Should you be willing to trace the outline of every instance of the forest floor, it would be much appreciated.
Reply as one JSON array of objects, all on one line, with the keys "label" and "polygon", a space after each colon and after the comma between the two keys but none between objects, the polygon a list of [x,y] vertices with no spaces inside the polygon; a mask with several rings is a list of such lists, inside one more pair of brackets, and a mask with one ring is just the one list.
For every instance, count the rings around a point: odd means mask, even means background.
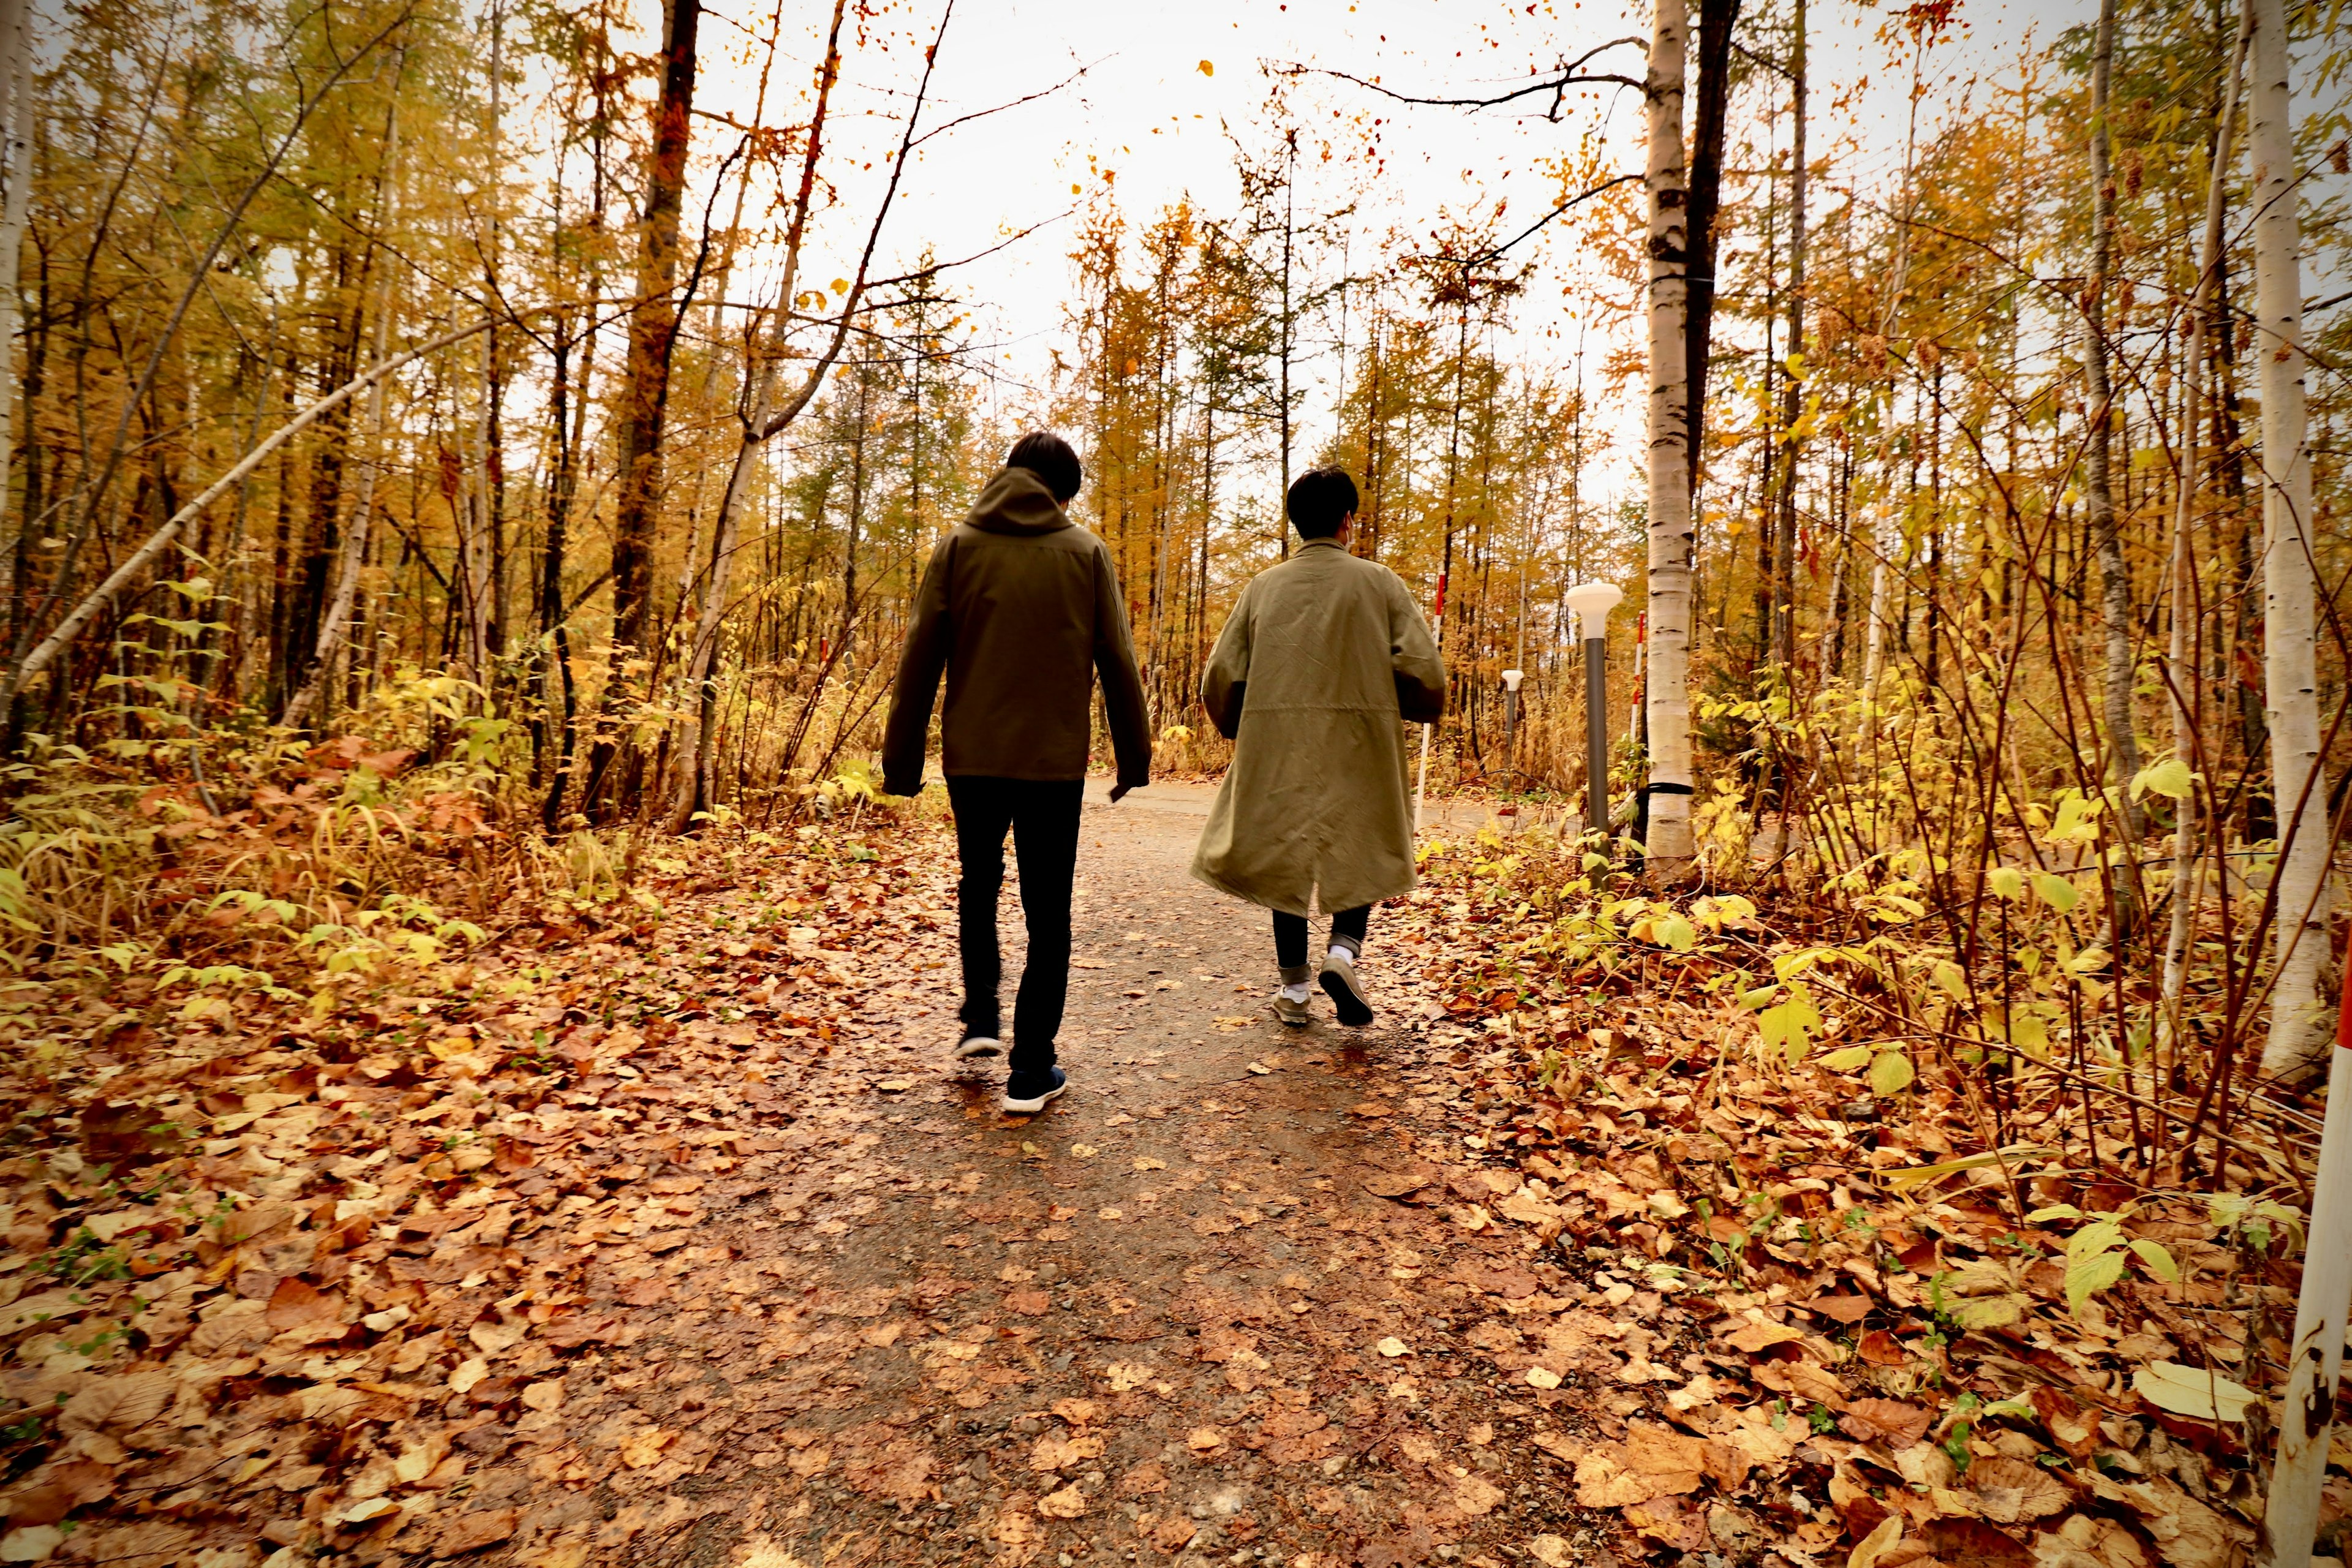
[{"label": "forest floor", "polygon": [[[1375,914],[1366,965],[1381,1016],[1366,1030],[1276,1025],[1265,919],[1185,876],[1209,791],[1169,785],[1105,805],[1096,784],[1084,817],[1065,1097],[1034,1119],[997,1113],[998,1074],[948,1065],[958,997],[950,845],[935,824],[803,829],[797,840],[681,863],[658,921],[592,929],[540,920],[499,927],[448,984],[321,1021],[293,1006],[171,1025],[116,996],[82,1002],[88,1058],[20,1100],[3,1300],[5,1559],[236,1568],[332,1561],[811,1568],[901,1563],[1612,1564],[1622,1555],[1753,1563],[2229,1568],[2252,1538],[2221,1501],[2236,1481],[2141,1418],[2119,1378],[2076,1353],[2003,1342],[2009,1365],[2075,1393],[2011,1405],[2013,1431],[1969,1433],[1967,1387],[1892,1255],[1925,1244],[1889,1220],[1882,1251],[1807,1241],[1742,1295],[1658,1263],[1685,1207],[1651,1152],[1549,1159],[1454,984],[1484,939],[1423,894]],[[1608,1110],[1546,1124],[1594,1139],[1697,1115],[1670,1076],[1606,1086]],[[1821,1194],[1918,1154],[1843,1143],[1792,1187]],[[1662,1032],[1706,1033],[1704,1009],[1635,994],[1629,1016]],[[1766,1133],[1781,1115],[1722,1076],[1721,1103]],[[1979,1216],[1958,1209],[1943,1227],[1956,1256]],[[1017,900],[1007,891],[1007,970],[1020,962]]]}]

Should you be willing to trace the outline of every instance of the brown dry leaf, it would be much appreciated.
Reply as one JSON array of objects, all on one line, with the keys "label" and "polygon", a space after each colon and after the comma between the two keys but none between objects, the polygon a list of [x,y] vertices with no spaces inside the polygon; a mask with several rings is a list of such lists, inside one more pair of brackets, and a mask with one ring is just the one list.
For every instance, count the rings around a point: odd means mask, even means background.
[{"label": "brown dry leaf", "polygon": [[1754,1373],[1756,1382],[1764,1387],[1819,1404],[1833,1411],[1843,1411],[1847,1405],[1842,1383],[1829,1372],[1811,1361],[1766,1361],[1757,1364]]},{"label": "brown dry leaf", "polygon": [[1207,1454],[1223,1447],[1227,1440],[1226,1432],[1215,1426],[1200,1426],[1191,1430],[1186,1440],[1188,1448],[1198,1454]]},{"label": "brown dry leaf", "polygon": [[1007,1310],[1022,1315],[1034,1316],[1045,1314],[1051,1310],[1052,1302],[1049,1293],[1041,1289],[1028,1288],[1007,1292],[1003,1300]]},{"label": "brown dry leaf", "polygon": [[1815,1297],[1795,1304],[1810,1311],[1846,1326],[1859,1323],[1874,1308],[1876,1304],[1866,1297],[1851,1295]]},{"label": "brown dry leaf", "polygon": [[1363,1180],[1364,1190],[1378,1197],[1399,1200],[1408,1197],[1429,1184],[1430,1178],[1427,1174],[1381,1172],[1375,1172]]},{"label": "brown dry leaf", "polygon": [[1180,1515],[1171,1515],[1160,1521],[1152,1531],[1152,1542],[1164,1552],[1174,1552],[1188,1545],[1197,1532],[1197,1528],[1192,1521]]},{"label": "brown dry leaf", "polygon": [[1119,1481],[1118,1489],[1124,1495],[1134,1496],[1156,1495],[1167,1491],[1169,1483],[1164,1468],[1159,1460],[1147,1460],[1129,1468]]},{"label": "brown dry leaf", "polygon": [[1891,1449],[1903,1449],[1919,1441],[1933,1422],[1932,1412],[1898,1401],[1872,1397],[1851,1399],[1838,1417],[1841,1429],[1859,1441],[1882,1443]]},{"label": "brown dry leaf", "polygon": [[1075,1484],[1045,1496],[1037,1505],[1037,1511],[1046,1517],[1066,1520],[1076,1519],[1086,1512],[1088,1500]]},{"label": "brown dry leaf", "polygon": [[2074,1490],[2054,1473],[2032,1462],[1995,1456],[1975,1458],[1961,1478],[1963,1486],[1975,1494],[1985,1517],[1995,1523],[2011,1524],[2048,1517],[2064,1510],[2074,1500]]},{"label": "brown dry leaf", "polygon": [[59,1414],[59,1428],[68,1434],[101,1430],[130,1432],[158,1417],[172,1402],[179,1384],[173,1373],[156,1368],[99,1379],[72,1396]]},{"label": "brown dry leaf", "polygon": [[268,1299],[264,1318],[270,1330],[280,1332],[290,1330],[331,1325],[341,1331],[342,1299],[321,1291],[298,1277],[289,1276],[279,1281]]},{"label": "brown dry leaf", "polygon": [[1858,1543],[1848,1558],[1847,1568],[1874,1568],[1901,1540],[1905,1523],[1904,1517],[1898,1513],[1885,1518]]},{"label": "brown dry leaf", "polygon": [[1759,1318],[1740,1324],[1723,1335],[1727,1342],[1742,1352],[1756,1354],[1776,1344],[1803,1340],[1801,1331]]},{"label": "brown dry leaf", "polygon": [[1066,1436],[1055,1433],[1047,1433],[1040,1436],[1033,1447],[1030,1459],[1033,1469],[1045,1473],[1059,1471],[1081,1459],[1099,1458],[1105,1452],[1105,1441],[1099,1435]]},{"label": "brown dry leaf", "polygon": [[2127,1505],[2138,1517],[2158,1548],[2158,1559],[2169,1568],[2230,1568],[2253,1539],[2253,1531],[2191,1498],[2169,1479],[2160,1477],[2126,1486],[2116,1483],[2092,1468],[2084,1478],[2098,1497]]},{"label": "brown dry leaf", "polygon": [[2086,1460],[2095,1447],[2099,1436],[2096,1411],[2084,1411],[2070,1396],[2045,1385],[2035,1385],[2031,1395],[2036,1415],[2062,1449],[2077,1461]]},{"label": "brown dry leaf", "polygon": [[1857,1342],[1857,1352],[1861,1360],[1874,1365],[1898,1367],[1907,1364],[1911,1358],[1893,1334],[1882,1330],[1873,1330],[1864,1333]]},{"label": "brown dry leaf", "polygon": [[477,1551],[510,1540],[515,1533],[520,1516],[520,1510],[510,1508],[462,1513],[444,1523],[436,1543],[440,1555],[452,1557]]},{"label": "brown dry leaf", "polygon": [[1451,1502],[1455,1510],[1466,1516],[1482,1516],[1492,1511],[1507,1495],[1503,1489],[1474,1473],[1456,1479],[1452,1489]]},{"label": "brown dry leaf", "polygon": [[57,1523],[74,1509],[111,1496],[115,1466],[82,1459],[52,1463],[35,1472],[26,1483],[14,1489],[5,1499],[6,1518],[11,1527],[37,1527]]},{"label": "brown dry leaf", "polygon": [[646,1468],[658,1462],[664,1450],[676,1441],[675,1435],[655,1428],[645,1428],[632,1433],[623,1440],[619,1447],[619,1454],[623,1463],[633,1468]]},{"label": "brown dry leaf", "polygon": [[1624,1442],[1601,1445],[1577,1461],[1576,1477],[1579,1501],[1588,1507],[1623,1507],[1654,1498],[1693,1492],[1704,1483],[1706,1468],[1705,1441],[1644,1424],[1632,1426]]},{"label": "brown dry leaf", "polygon": [[2151,1568],[2145,1549],[2128,1530],[2112,1521],[2078,1514],[2066,1518],[2054,1531],[2035,1537],[2032,1543],[2036,1568]]}]

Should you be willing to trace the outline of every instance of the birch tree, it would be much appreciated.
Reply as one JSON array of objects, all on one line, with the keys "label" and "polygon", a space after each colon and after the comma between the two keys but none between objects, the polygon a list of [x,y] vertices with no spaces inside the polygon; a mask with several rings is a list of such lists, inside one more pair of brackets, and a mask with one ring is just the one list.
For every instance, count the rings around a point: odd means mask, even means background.
[{"label": "birch tree", "polygon": [[1686,330],[1688,238],[1683,112],[1686,19],[1684,0],[1656,0],[1646,76],[1649,316],[1648,365],[1651,388],[1647,420],[1649,677],[1644,697],[1650,741],[1647,857],[1652,876],[1664,882],[1685,874],[1695,848],[1690,820],[1692,773],[1688,680],[1694,536],[1691,502]]},{"label": "birch tree", "polygon": [[2289,77],[2290,59],[2282,0],[2255,0],[2249,147],[2252,164],[2263,493],[2265,698],[2280,846],[2274,888],[2276,973],[2262,1069],[2271,1077],[2299,1079],[2313,1073],[2326,1047],[2320,973],[2328,954],[2327,870],[2331,847],[2315,666],[2315,574],[2311,527],[2314,485],[2307,436],[2305,364],[2298,253],[2301,242]]}]

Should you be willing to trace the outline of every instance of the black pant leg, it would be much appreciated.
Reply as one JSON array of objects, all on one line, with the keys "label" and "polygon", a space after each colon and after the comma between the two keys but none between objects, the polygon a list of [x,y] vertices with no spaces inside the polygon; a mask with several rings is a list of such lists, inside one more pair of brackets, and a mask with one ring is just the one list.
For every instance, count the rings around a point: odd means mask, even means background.
[{"label": "black pant leg", "polygon": [[1307,919],[1277,910],[1271,912],[1278,966],[1287,971],[1307,965],[1309,931]]},{"label": "black pant leg", "polygon": [[959,939],[965,998],[960,1016],[967,1035],[1001,1036],[1000,1005],[1001,961],[996,912],[1003,879],[1003,843],[1012,815],[1007,796],[1008,781],[975,776],[950,776],[947,782],[957,837],[960,868],[958,893]]},{"label": "black pant leg", "polygon": [[1367,934],[1370,907],[1366,905],[1335,913],[1331,925],[1332,939],[1346,939],[1352,942],[1360,955]]},{"label": "black pant leg", "polygon": [[1072,945],[1072,902],[1084,781],[1041,781],[1012,784],[1014,845],[1019,865],[1021,897],[1028,939],[1027,954],[1016,998],[1010,1068],[1016,1073],[1039,1072],[1055,1062],[1055,1043],[1065,1013]]}]

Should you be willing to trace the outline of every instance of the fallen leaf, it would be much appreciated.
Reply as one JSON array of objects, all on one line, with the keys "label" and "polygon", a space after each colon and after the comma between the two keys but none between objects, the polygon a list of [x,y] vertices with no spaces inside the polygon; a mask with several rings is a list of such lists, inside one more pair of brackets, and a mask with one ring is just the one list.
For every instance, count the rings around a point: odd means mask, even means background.
[{"label": "fallen leaf", "polygon": [[1867,1396],[1850,1400],[1838,1416],[1840,1428],[1859,1441],[1882,1443],[1891,1449],[1901,1449],[1919,1441],[1933,1422],[1931,1412],[1899,1401]]},{"label": "fallen leaf", "polygon": [[65,1531],[54,1525],[40,1525],[16,1529],[0,1537],[0,1563],[40,1563],[51,1557],[66,1540]]},{"label": "fallen leaf", "polygon": [[468,1512],[456,1516],[442,1526],[436,1543],[438,1552],[445,1556],[457,1556],[508,1541],[515,1534],[520,1515],[519,1510],[511,1508]]},{"label": "fallen leaf", "polygon": [[1735,1348],[1751,1354],[1758,1353],[1776,1344],[1801,1340],[1804,1334],[1799,1330],[1760,1319],[1741,1324],[1723,1336]]},{"label": "fallen leaf", "polygon": [[1528,1384],[1538,1389],[1548,1390],[1556,1389],[1561,1385],[1562,1380],[1561,1376],[1540,1366],[1530,1366],[1526,1370],[1525,1380]]},{"label": "fallen leaf", "polygon": [[2134,1373],[2133,1389],[2150,1404],[2173,1414],[2203,1420],[2243,1421],[2247,1410],[2259,1397],[2252,1390],[2218,1373],[2177,1363],[2158,1362]]},{"label": "fallen leaf", "polygon": [[675,1442],[675,1435],[655,1428],[644,1428],[631,1434],[619,1445],[619,1456],[624,1463],[633,1468],[647,1468],[658,1461],[664,1449]]},{"label": "fallen leaf", "polygon": [[489,1374],[486,1361],[479,1356],[466,1360],[451,1372],[446,1385],[455,1392],[462,1394],[487,1380]]},{"label": "fallen leaf", "polygon": [[2012,1524],[2047,1517],[2063,1510],[2074,1501],[2074,1491],[2053,1472],[2029,1461],[1992,1456],[1974,1458],[1961,1479],[1963,1485],[1978,1498],[1985,1517],[1996,1524]]},{"label": "fallen leaf", "polygon": [[1527,1553],[1545,1568],[1577,1568],[1579,1562],[1570,1542],[1563,1537],[1553,1534],[1542,1534],[1531,1538],[1527,1544]]},{"label": "fallen leaf", "polygon": [[1872,1568],[1900,1542],[1904,1530],[1904,1515],[1892,1513],[1883,1520],[1861,1541],[1848,1556],[1846,1568]]},{"label": "fallen leaf", "polygon": [[265,1321],[269,1328],[277,1331],[329,1324],[341,1328],[342,1299],[320,1291],[299,1278],[291,1276],[280,1280],[269,1297],[265,1312]]},{"label": "fallen leaf", "polygon": [[1212,1452],[1226,1445],[1226,1435],[1222,1429],[1213,1426],[1202,1426],[1192,1429],[1187,1437],[1187,1447],[1194,1452],[1203,1454]]},{"label": "fallen leaf", "polygon": [[1087,1499],[1075,1484],[1045,1496],[1037,1504],[1037,1512],[1048,1517],[1067,1520],[1079,1518],[1087,1510]]},{"label": "fallen leaf", "polygon": [[1394,1336],[1381,1338],[1374,1347],[1382,1357],[1394,1358],[1411,1354],[1410,1349],[1404,1342]]},{"label": "fallen leaf", "polygon": [[1388,1199],[1402,1199],[1421,1190],[1429,1184],[1429,1178],[1424,1175],[1382,1172],[1375,1172],[1363,1179],[1363,1187],[1373,1195]]},{"label": "fallen leaf", "polygon": [[1816,1298],[1795,1303],[1807,1310],[1847,1326],[1860,1322],[1876,1305],[1869,1297],[1854,1295],[1839,1295]]}]

